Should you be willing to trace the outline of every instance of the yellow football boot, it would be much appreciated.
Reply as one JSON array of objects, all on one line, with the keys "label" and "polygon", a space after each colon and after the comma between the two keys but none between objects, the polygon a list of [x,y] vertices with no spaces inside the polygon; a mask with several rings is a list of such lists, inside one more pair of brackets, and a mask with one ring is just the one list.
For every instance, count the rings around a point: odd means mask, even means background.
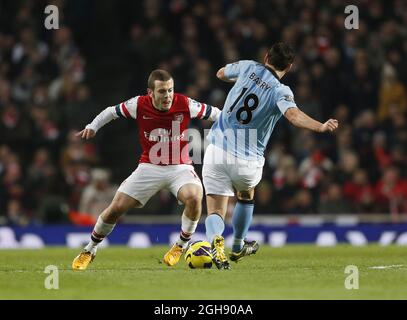
[{"label": "yellow football boot", "polygon": [[212,242],[212,249],[213,261],[219,270],[220,269],[230,269],[230,265],[224,251],[224,238],[221,236],[215,236],[215,237]]},{"label": "yellow football boot", "polygon": [[72,264],[72,268],[74,271],[79,270],[86,270],[86,269],[90,263],[94,260],[95,256],[95,255],[88,251],[83,251],[73,260]]},{"label": "yellow football boot", "polygon": [[169,266],[173,266],[179,262],[180,258],[183,253],[183,248],[176,244],[174,244],[170,249],[164,256],[163,260],[165,264]]}]

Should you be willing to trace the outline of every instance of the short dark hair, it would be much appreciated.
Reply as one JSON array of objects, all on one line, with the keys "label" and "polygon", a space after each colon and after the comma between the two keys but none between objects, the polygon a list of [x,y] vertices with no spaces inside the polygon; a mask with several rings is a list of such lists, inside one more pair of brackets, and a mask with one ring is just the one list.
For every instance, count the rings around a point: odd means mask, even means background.
[{"label": "short dark hair", "polygon": [[295,56],[294,51],[291,46],[285,43],[281,42],[277,43],[276,43],[269,49],[268,54],[267,63],[275,67],[277,70],[282,71],[286,69],[289,65],[293,63],[294,59]]},{"label": "short dark hair", "polygon": [[153,83],[157,80],[162,81],[167,81],[171,79],[172,79],[172,77],[170,73],[164,70],[158,69],[156,69],[150,73],[148,80],[148,88],[151,88],[149,89],[154,90],[155,84]]}]

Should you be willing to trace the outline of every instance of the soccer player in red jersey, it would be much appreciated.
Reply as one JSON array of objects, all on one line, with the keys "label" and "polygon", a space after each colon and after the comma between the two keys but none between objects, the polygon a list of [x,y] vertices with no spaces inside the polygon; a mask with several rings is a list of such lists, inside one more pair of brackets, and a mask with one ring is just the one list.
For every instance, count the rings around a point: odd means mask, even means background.
[{"label": "soccer player in red jersey", "polygon": [[93,138],[101,127],[113,120],[119,118],[133,118],[138,123],[139,131],[139,137],[143,151],[137,169],[120,185],[112,202],[100,215],[91,234],[91,241],[73,261],[72,266],[74,270],[85,270],[96,254],[98,244],[113,230],[119,217],[130,209],[143,207],[152,196],[160,190],[165,188],[171,191],[185,207],[182,216],[181,231],[179,239],[164,256],[163,262],[170,266],[175,265],[179,260],[197,226],[201,214],[202,184],[193,167],[188,153],[188,140],[185,134],[191,118],[215,120],[219,117],[220,112],[218,108],[198,102],[181,94],[174,93],[174,82],[171,75],[167,71],[161,70],[155,70],[149,75],[147,95],[137,96],[115,106],[108,107],[81,131],[76,135],[82,138],[87,139]]}]

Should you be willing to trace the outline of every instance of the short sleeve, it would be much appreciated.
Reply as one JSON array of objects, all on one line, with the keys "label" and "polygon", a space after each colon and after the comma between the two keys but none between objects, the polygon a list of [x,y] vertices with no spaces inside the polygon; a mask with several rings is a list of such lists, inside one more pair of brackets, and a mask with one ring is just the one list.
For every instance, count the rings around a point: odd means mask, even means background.
[{"label": "short sleeve", "polygon": [[283,86],[277,93],[277,103],[276,101],[277,106],[283,115],[289,108],[296,107],[297,107],[295,102],[293,93],[289,87],[287,86]]},{"label": "short sleeve", "polygon": [[229,64],[226,65],[224,73],[226,77],[230,79],[237,78],[244,70],[251,61],[249,60],[242,60],[237,62]]}]

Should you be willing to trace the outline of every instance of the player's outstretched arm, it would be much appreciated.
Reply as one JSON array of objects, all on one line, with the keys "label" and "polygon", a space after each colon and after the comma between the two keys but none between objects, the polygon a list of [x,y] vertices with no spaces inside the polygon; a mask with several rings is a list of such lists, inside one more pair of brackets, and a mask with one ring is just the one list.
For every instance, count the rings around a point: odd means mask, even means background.
[{"label": "player's outstretched arm", "polygon": [[91,123],[87,125],[84,129],[75,135],[84,139],[89,139],[94,137],[99,129],[111,121],[120,117],[126,117],[127,113],[130,117],[130,115],[124,103],[122,103],[114,107],[108,107],[96,116]]},{"label": "player's outstretched arm", "polygon": [[85,129],[84,129],[75,135],[84,139],[89,139],[94,137],[99,129],[111,121],[116,119],[120,117],[123,118],[131,118],[136,119],[137,110],[137,106],[138,96],[137,96],[130,99],[115,106],[107,107],[100,113],[96,116],[90,124],[86,125]]},{"label": "player's outstretched arm", "polygon": [[338,121],[335,119],[330,119],[324,123],[322,123],[310,117],[306,114],[297,108],[288,108],[284,115],[293,125],[298,127],[308,129],[317,132],[321,133],[326,132],[331,132],[335,131],[338,127]]}]

